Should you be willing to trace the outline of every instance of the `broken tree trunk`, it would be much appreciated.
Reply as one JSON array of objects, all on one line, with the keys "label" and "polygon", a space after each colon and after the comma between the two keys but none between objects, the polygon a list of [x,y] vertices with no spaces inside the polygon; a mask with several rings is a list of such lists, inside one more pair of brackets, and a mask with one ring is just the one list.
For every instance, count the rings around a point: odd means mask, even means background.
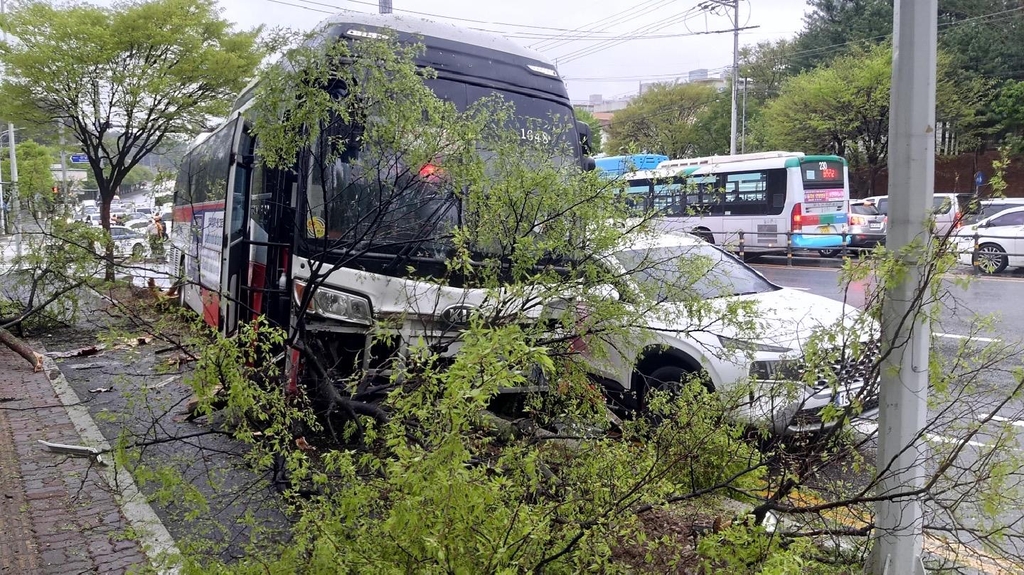
[{"label": "broken tree trunk", "polygon": [[19,354],[33,365],[33,372],[39,372],[43,370],[43,356],[30,348],[23,342],[8,331],[4,329],[0,329],[0,341],[12,350]]}]

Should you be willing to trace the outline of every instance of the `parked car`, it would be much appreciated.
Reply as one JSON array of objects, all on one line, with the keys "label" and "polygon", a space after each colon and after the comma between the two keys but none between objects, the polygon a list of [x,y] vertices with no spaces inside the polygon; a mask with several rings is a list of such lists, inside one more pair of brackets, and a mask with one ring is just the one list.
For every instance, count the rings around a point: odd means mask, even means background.
[{"label": "parked car", "polygon": [[972,265],[977,271],[987,274],[995,274],[1003,271],[1008,267],[1024,267],[1024,205],[1017,207],[1003,210],[972,225],[965,226],[958,230],[955,236],[959,260],[963,264]]},{"label": "parked car", "polygon": [[[934,193],[932,213],[935,218],[935,235],[944,236],[963,225],[963,217],[968,210],[971,202],[974,198],[973,194],[965,193]],[[888,195],[866,197],[865,200],[873,202],[880,213],[888,216]]]},{"label": "parked car", "polygon": [[[756,424],[766,424],[773,433],[786,435],[818,431],[828,426],[822,422],[821,411],[829,404],[843,408],[864,389],[875,351],[867,352],[864,358],[818,380],[813,388],[793,381],[801,369],[801,353],[815,329],[848,325],[860,315],[855,308],[824,297],[777,286],[730,253],[691,235],[664,234],[616,252],[608,264],[625,278],[625,286],[660,293],[667,300],[678,294],[667,286],[677,286],[680,260],[704,261],[713,271],[687,285],[687,291],[723,310],[729,305],[747,301],[753,308],[764,331],[755,337],[715,321],[708,325],[688,317],[684,302],[665,301],[673,320],[647,319],[654,339],[645,343],[633,341],[607,345],[608,359],[596,360],[588,369],[612,391],[620,390],[642,408],[651,390],[670,390],[690,374],[701,374],[710,389],[726,391],[748,381],[752,384],[749,402],[739,408],[738,417]],[[868,417],[877,410],[877,394],[860,400]],[[865,335],[865,349],[876,350],[877,334]],[[827,383],[839,378],[838,391]],[[580,345],[586,350],[591,343],[589,339]],[[702,327],[694,330],[694,320]]]},{"label": "parked car", "polygon": [[[847,245],[849,249],[869,249],[885,242],[887,217],[879,212],[874,203],[869,200],[851,200],[848,218]],[[820,255],[824,257],[837,257],[842,251],[841,247],[830,249],[818,250]]]}]

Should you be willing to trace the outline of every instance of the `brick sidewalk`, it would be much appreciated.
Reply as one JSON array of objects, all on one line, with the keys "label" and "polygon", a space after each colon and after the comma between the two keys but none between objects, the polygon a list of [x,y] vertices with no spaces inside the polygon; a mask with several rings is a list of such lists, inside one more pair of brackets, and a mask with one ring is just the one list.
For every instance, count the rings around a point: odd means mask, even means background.
[{"label": "brick sidewalk", "polygon": [[89,459],[67,456],[47,451],[38,441],[82,445],[83,441],[45,373],[32,373],[29,363],[0,344],[0,574],[126,573],[133,566],[146,565],[145,555],[137,541],[124,538],[129,526],[105,480]]}]

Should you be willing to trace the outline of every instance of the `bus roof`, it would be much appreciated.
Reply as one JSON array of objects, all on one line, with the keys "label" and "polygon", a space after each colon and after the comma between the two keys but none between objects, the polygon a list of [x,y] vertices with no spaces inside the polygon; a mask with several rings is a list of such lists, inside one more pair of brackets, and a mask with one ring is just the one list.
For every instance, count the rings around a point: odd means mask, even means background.
[{"label": "bus roof", "polygon": [[477,47],[490,49],[518,56],[551,65],[550,61],[540,53],[523,47],[500,35],[464,28],[451,24],[415,17],[390,14],[343,12],[325,19],[319,26],[323,29],[334,28],[338,26],[352,26],[358,29],[367,27],[376,28],[384,28],[419,36],[441,38]]},{"label": "bus roof", "polygon": [[655,169],[640,170],[622,175],[623,179],[653,179],[695,175],[712,174],[737,170],[759,170],[798,167],[801,162],[829,160],[842,162],[846,166],[846,159],[838,156],[806,155],[801,152],[790,152],[775,151],[731,156],[712,156],[701,158],[669,160],[659,163]]},{"label": "bus roof", "polygon": [[680,159],[668,160],[658,165],[658,168],[670,168],[694,166],[715,165],[749,161],[756,160],[783,159],[795,158],[800,159],[806,155],[800,152],[770,151],[756,153],[731,155],[727,156],[711,156],[695,158]]},{"label": "bus roof", "polygon": [[[555,66],[541,53],[525,48],[498,34],[463,28],[453,24],[438,22],[422,18],[389,14],[344,12],[321,21],[315,36],[307,40],[307,45],[314,45],[327,39],[345,39],[354,40],[371,37],[376,30],[392,30],[398,33],[398,42],[422,43],[427,50],[416,58],[417,65],[434,68],[440,74],[446,71],[462,76],[487,78],[497,70],[516,76],[525,87],[568,101],[568,96]],[[255,93],[258,79],[253,81],[240,93],[233,106],[232,111],[244,109]],[[288,67],[287,54],[279,63]]]}]

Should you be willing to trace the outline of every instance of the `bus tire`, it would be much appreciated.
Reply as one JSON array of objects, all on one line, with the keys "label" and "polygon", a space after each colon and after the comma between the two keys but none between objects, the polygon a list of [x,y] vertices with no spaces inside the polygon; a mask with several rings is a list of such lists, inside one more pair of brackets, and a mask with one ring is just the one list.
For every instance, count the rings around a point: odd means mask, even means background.
[{"label": "bus tire", "polygon": [[821,257],[828,258],[834,258],[838,256],[843,252],[842,248],[832,248],[830,249],[819,249],[818,252]]},{"label": "bus tire", "polygon": [[709,231],[705,230],[696,230],[692,233],[704,241],[710,244],[714,245],[715,242],[713,234]]}]

